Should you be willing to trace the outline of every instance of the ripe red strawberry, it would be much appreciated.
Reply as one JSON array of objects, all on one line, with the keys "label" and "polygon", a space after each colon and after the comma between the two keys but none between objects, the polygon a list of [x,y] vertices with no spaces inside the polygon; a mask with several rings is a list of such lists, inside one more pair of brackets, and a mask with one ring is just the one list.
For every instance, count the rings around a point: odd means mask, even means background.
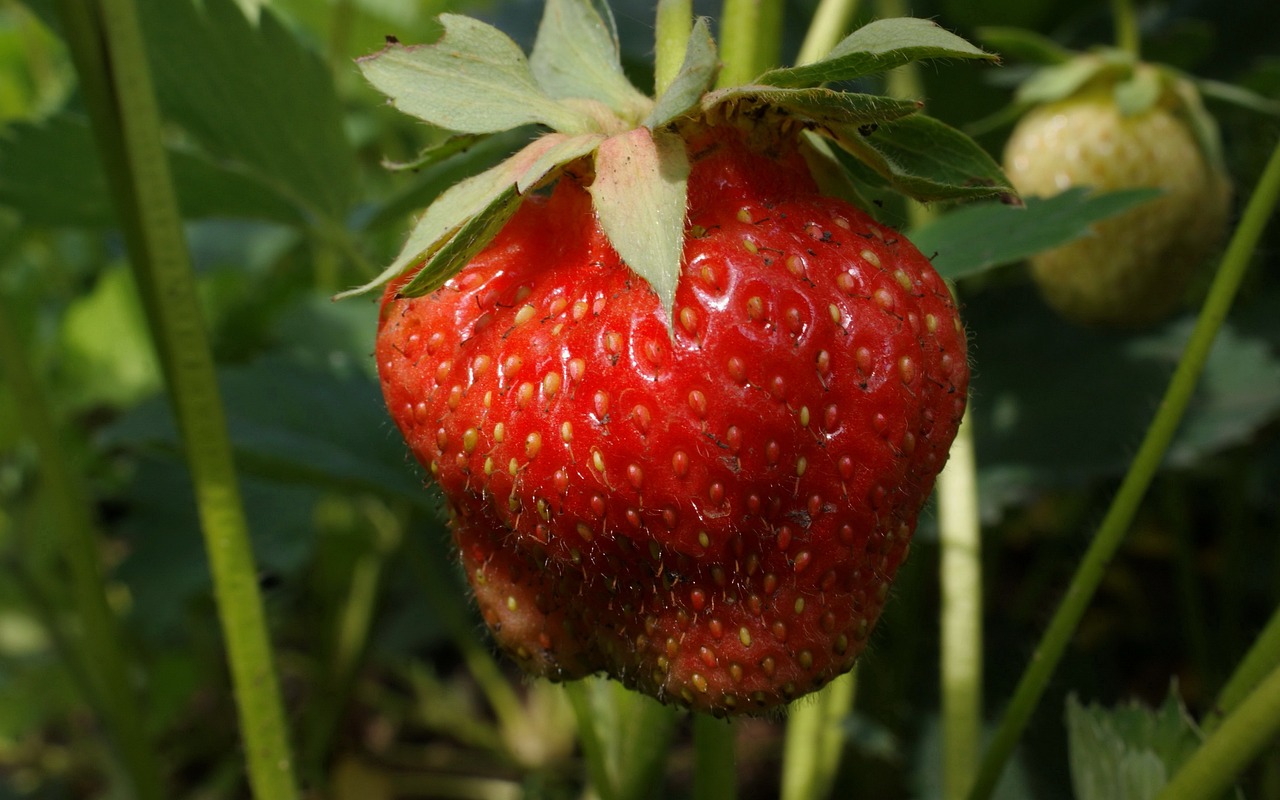
[{"label": "ripe red strawberry", "polygon": [[501,164],[448,190],[427,211],[388,271],[376,353],[387,405],[413,452],[443,489],[465,571],[494,638],[530,672],[562,680],[601,671],[661,699],[720,714],[764,710],[821,686],[850,667],[869,636],[964,410],[968,376],[963,330],[947,287],[915,247],[856,207],[820,193],[815,176],[833,185],[842,168],[816,136],[832,140],[866,163],[864,179],[931,200],[1008,192],[998,166],[963,134],[917,114],[917,103],[819,88],[924,56],[990,57],[924,20],[883,20],[856,32],[812,66],[767,71],[753,85],[709,91],[719,62],[704,22],[695,23],[682,66],[655,102],[624,79],[609,26],[587,0],[551,0],[530,59],[496,30],[464,18],[444,15],[445,37],[436,46],[390,47],[362,63],[366,75],[402,108],[438,126],[473,135],[536,122],[554,129]]},{"label": "ripe red strawberry", "polygon": [[463,271],[430,296],[404,300],[388,288],[379,329],[377,357],[388,407],[416,456],[428,467],[448,498],[454,533],[485,619],[502,645],[532,673],[568,679],[602,670],[647,693],[713,712],[768,708],[819,687],[851,666],[873,627],[964,409],[968,376],[963,330],[946,286],[911,243],[843,201],[819,196],[794,145],[779,154],[754,151],[728,126],[706,131],[694,149],[684,265],[676,295],[673,339],[655,293],[622,263],[594,220],[589,196],[577,180],[563,177],[550,198],[531,200]]}]

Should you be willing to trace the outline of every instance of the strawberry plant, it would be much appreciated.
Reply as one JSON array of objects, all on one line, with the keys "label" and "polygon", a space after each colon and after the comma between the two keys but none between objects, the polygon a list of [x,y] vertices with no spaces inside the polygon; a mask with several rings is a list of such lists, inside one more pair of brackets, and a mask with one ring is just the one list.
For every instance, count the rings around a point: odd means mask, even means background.
[{"label": "strawberry plant", "polygon": [[[1275,749],[1280,708],[1276,456],[1280,390],[1273,219],[1280,183],[1274,122],[1280,75],[1268,53],[1269,10],[1249,4],[1155,6],[970,3],[728,2],[704,20],[686,3],[390,4],[373,0],[25,0],[0,10],[0,798],[159,797],[784,797],[1277,797]],[[1031,163],[1050,142],[1079,161],[1151,126],[1164,134],[1120,148],[1147,154],[1142,180],[1110,181],[1114,159],[1073,174]],[[1125,269],[1157,252],[1158,276]],[[1110,20],[1118,46],[1089,49]]]}]

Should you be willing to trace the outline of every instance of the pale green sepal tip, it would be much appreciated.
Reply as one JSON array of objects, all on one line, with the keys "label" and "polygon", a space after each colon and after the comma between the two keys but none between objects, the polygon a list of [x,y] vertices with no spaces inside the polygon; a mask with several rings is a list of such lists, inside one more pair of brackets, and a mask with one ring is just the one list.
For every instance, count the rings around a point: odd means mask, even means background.
[{"label": "pale green sepal tip", "polygon": [[669,86],[658,99],[656,104],[643,124],[652,129],[662,127],[698,107],[700,98],[714,83],[720,66],[716,47],[705,18],[697,18],[691,31],[681,67]]},{"label": "pale green sepal tip", "polygon": [[357,61],[362,73],[376,89],[387,95],[398,109],[437,126],[460,133],[496,133],[528,124],[542,124],[559,131],[576,132],[591,130],[591,122],[546,94],[535,80],[526,57],[515,42],[493,26],[461,15],[443,14],[438,17],[446,32],[435,44],[407,46],[392,41],[382,51]]},{"label": "pale green sepal tip", "polygon": [[624,118],[635,119],[650,108],[651,101],[631,84],[623,72],[616,31],[607,4],[599,8],[590,0],[547,0],[529,63],[534,77],[540,87],[553,99],[586,98],[600,102]]},{"label": "pale green sepal tip", "polygon": [[589,189],[601,228],[622,260],[657,293],[670,333],[673,317],[674,295],[680,276],[683,253],[688,178],[690,166],[683,142],[678,136],[641,127],[606,139],[596,153],[596,177]]},{"label": "pale green sepal tip", "polygon": [[335,295],[335,300],[368,292],[395,278],[416,261],[431,257],[475,217],[495,208],[495,201],[512,188],[521,197],[522,188],[536,185],[550,172],[563,164],[589,153],[588,142],[593,146],[602,138],[597,135],[570,136],[552,132],[532,142],[512,157],[484,172],[460,182],[441,194],[419,219],[396,259],[377,277],[363,285]]}]

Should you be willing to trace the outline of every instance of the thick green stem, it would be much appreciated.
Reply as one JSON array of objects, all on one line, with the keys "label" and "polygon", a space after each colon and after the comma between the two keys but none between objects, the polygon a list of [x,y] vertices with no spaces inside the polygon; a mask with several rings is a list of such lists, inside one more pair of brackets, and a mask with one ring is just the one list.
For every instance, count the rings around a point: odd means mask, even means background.
[{"label": "thick green stem", "polygon": [[857,10],[859,0],[822,0],[816,10],[796,60],[797,65],[809,64],[822,58],[844,37]]},{"label": "thick green stem", "polygon": [[[134,0],[101,0],[89,8],[63,0],[58,7],[64,18],[102,44],[96,65],[82,53],[76,60],[85,93],[106,92],[87,100],[95,129],[110,162],[109,177],[127,183],[113,194],[129,203],[117,209],[129,236],[131,259],[148,310],[190,466],[238,708],[250,781],[256,798],[286,799],[297,797],[282,705],[274,670],[266,624],[209,343],[204,325],[160,129],[160,121]],[[73,50],[86,39],[69,37]],[[99,74],[87,77],[86,68]]]},{"label": "thick green stem", "polygon": [[674,731],[676,718],[674,709],[646,696],[627,689],[617,682],[601,678],[588,678],[566,684],[565,688],[577,721],[578,733],[592,788],[602,800],[643,800],[653,795],[662,778],[669,742]]},{"label": "thick green stem", "polygon": [[692,0],[658,0],[656,13],[655,32],[655,97],[660,96],[670,85],[680,70],[692,29]]},{"label": "thick green stem", "polygon": [[983,708],[982,550],[976,462],[971,418],[967,411],[950,452],[949,461],[938,479],[937,492],[941,558],[940,567],[941,603],[941,684],[944,799],[955,800],[964,797],[973,781],[980,754]]},{"label": "thick green stem", "polygon": [[694,713],[693,718],[693,731],[695,754],[693,800],[733,800],[736,796],[736,778],[734,744],[736,727],[731,720],[721,720],[702,713]]},{"label": "thick green stem", "polygon": [[[111,741],[139,799],[156,800],[164,797],[162,769],[144,730],[136,693],[130,684],[128,660],[123,647],[120,627],[107,601],[98,540],[87,491],[66,457],[51,410],[51,403],[29,363],[21,338],[12,324],[14,317],[0,302],[0,373],[14,398],[21,426],[36,448],[42,476],[54,516],[79,621],[80,647],[72,661],[73,668],[89,664],[91,669],[78,671],[88,682],[89,702],[97,706]],[[62,631],[52,626],[50,633],[56,641],[63,641]]]},{"label": "thick green stem", "polygon": [[1140,37],[1136,14],[1132,0],[1111,0],[1111,6],[1117,47],[1137,59],[1140,55]]},{"label": "thick green stem", "polygon": [[1253,253],[1280,196],[1280,144],[1271,157],[1227,249],[1188,342],[1154,418],[1119,489],[1049,625],[1022,676],[983,761],[969,798],[979,800],[990,796],[1017,741],[1035,709],[1055,669],[1161,463],[1190,402],[1216,336],[1230,308]]},{"label": "thick green stem", "polygon": [[746,84],[771,66],[775,66],[780,50],[782,19],[782,0],[725,0],[720,20],[720,51],[722,66],[717,83],[720,88]]},{"label": "thick green stem", "polygon": [[1252,761],[1280,734],[1280,667],[1276,667],[1237,707],[1182,766],[1157,796],[1155,800],[1210,800],[1223,796],[1235,781],[1238,774]]},{"label": "thick green stem", "polygon": [[816,694],[793,703],[789,711],[784,748],[781,800],[806,800],[829,797],[838,771],[845,736],[842,726],[852,707],[856,690],[856,669],[837,678]]},{"label": "thick green stem", "polygon": [[1202,722],[1203,731],[1208,734],[1218,727],[1223,717],[1236,709],[1251,690],[1271,671],[1280,665],[1280,607],[1276,608],[1267,624],[1221,690],[1213,709]]}]

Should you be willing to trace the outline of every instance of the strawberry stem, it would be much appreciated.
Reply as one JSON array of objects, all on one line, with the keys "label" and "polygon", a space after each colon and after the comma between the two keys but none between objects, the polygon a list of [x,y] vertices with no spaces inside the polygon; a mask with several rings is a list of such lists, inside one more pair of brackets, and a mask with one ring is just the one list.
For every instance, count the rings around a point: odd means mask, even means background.
[{"label": "strawberry stem", "polygon": [[1206,734],[1213,732],[1222,721],[1223,717],[1239,707],[1247,693],[1255,687],[1269,671],[1280,665],[1280,607],[1277,607],[1268,623],[1220,691],[1212,711],[1202,720],[1201,727]]},{"label": "strawberry stem", "polygon": [[695,757],[693,800],[733,800],[736,796],[736,773],[734,761],[734,744],[736,725],[730,720],[720,720],[706,714],[694,713],[693,718],[693,730]]},{"label": "strawberry stem", "polygon": [[65,27],[78,33],[69,37],[99,147],[103,151],[140,291],[160,356],[192,477],[234,689],[251,787],[255,797],[288,800],[297,796],[279,688],[277,683],[260,591],[211,352],[161,134],[160,119],[134,0],[103,0],[85,5],[62,0],[56,8]]},{"label": "strawberry stem", "polygon": [[[47,614],[50,638],[64,650],[72,675],[83,680],[87,703],[95,706],[138,799],[159,800],[164,796],[163,773],[137,710],[139,701],[129,679],[131,667],[125,653],[120,628],[106,597],[98,536],[90,510],[90,497],[77,472],[72,468],[60,438],[49,397],[30,364],[22,338],[14,326],[12,310],[0,304],[0,373],[15,401],[20,429],[34,445],[52,518],[57,522],[50,527],[61,537],[60,550],[65,561],[80,630],[80,648],[76,648],[64,633],[54,611]],[[43,594],[35,586],[35,579],[23,580],[22,570],[17,570],[19,587],[26,585],[37,606]]]},{"label": "strawberry stem", "polygon": [[857,11],[859,0],[821,0],[816,10],[796,59],[796,65],[800,66],[815,62],[825,56],[846,34]]},{"label": "strawberry stem", "polygon": [[1280,196],[1280,147],[1278,143],[1233,235],[1203,305],[1190,338],[1157,411],[1111,505],[1080,564],[1065,595],[1022,676],[981,765],[969,800],[983,800],[991,795],[1018,739],[1022,734],[1093,595],[1103,577],[1163,459],[1192,398],[1214,340],[1229,311],[1254,252]]},{"label": "strawberry stem", "polygon": [[725,0],[720,21],[720,51],[722,66],[717,83],[718,89],[748,84],[778,60],[780,51],[782,12],[782,0]]},{"label": "strawberry stem", "polygon": [[982,719],[983,649],[981,535],[976,462],[971,415],[967,410],[951,448],[948,461],[937,481],[938,522],[940,543],[941,635],[941,686],[944,798],[963,798],[972,782],[980,754]]},{"label": "strawberry stem", "polygon": [[1111,6],[1117,47],[1137,60],[1140,55],[1140,38],[1136,15],[1132,0],[1111,0]]},{"label": "strawberry stem", "polygon": [[1238,706],[1178,770],[1157,796],[1155,800],[1195,800],[1222,797],[1229,791],[1237,776],[1280,732],[1280,666],[1277,666]]},{"label": "strawberry stem", "polygon": [[803,800],[830,796],[838,770],[845,735],[843,724],[852,708],[856,692],[857,666],[854,670],[838,677],[816,694],[793,704],[789,710],[784,749],[781,800]]},{"label": "strawberry stem", "polygon": [[680,70],[692,28],[692,0],[658,0],[656,13],[655,32],[655,97],[659,97],[670,85]]}]

